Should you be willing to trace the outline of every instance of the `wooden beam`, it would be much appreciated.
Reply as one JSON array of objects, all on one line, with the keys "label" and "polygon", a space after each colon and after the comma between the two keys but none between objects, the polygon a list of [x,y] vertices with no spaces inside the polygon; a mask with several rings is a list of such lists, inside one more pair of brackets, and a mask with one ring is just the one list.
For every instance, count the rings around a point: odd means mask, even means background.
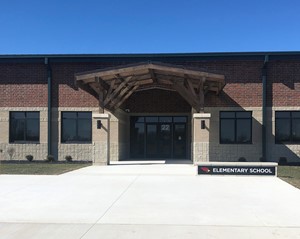
[{"label": "wooden beam", "polygon": [[206,80],[206,78],[205,77],[201,77],[198,82],[197,89],[197,91],[199,94],[201,87],[202,89]]},{"label": "wooden beam", "polygon": [[112,99],[108,104],[112,107],[119,102],[126,93],[131,90],[134,86],[138,84],[136,81],[135,83],[131,83],[130,85],[124,87],[117,96]]},{"label": "wooden beam", "polygon": [[104,92],[100,90],[98,99],[99,101],[99,113],[104,113],[104,107],[105,109],[104,104]]},{"label": "wooden beam", "polygon": [[172,86],[191,106],[197,110],[197,112],[200,112],[200,105],[198,101],[194,96],[190,94],[189,90],[186,89],[183,84],[179,84],[178,82],[174,82]]},{"label": "wooden beam", "polygon": [[153,64],[149,64],[149,68],[156,70],[160,70],[166,72],[167,72],[170,74],[172,73],[176,75],[189,75],[199,77],[210,77],[216,79],[224,80],[224,75],[222,75],[211,73],[201,71],[197,70],[192,70],[174,66],[175,67],[164,66],[157,64],[155,64],[151,63]]},{"label": "wooden beam", "polygon": [[204,86],[203,88],[204,83],[201,79],[201,82],[198,88],[199,92],[199,99],[200,103],[199,101],[200,105],[200,112],[204,112]]},{"label": "wooden beam", "polygon": [[100,77],[95,77],[95,82],[100,83],[102,87],[106,90],[110,89],[109,88],[109,85],[106,83],[108,82],[106,82]]},{"label": "wooden beam", "polygon": [[129,81],[130,80],[134,77],[132,76],[128,77],[109,95],[107,95],[106,99],[104,101],[104,105],[106,105],[121,91]]},{"label": "wooden beam", "polygon": [[135,91],[138,89],[139,85],[138,84],[134,86],[133,87],[133,88],[126,93],[128,94],[124,95],[124,96],[114,107],[114,109],[116,109],[120,107],[124,102],[125,100],[131,96],[134,92]]},{"label": "wooden beam", "polygon": [[77,86],[83,90],[89,93],[95,97],[98,98],[98,92],[94,89],[88,84],[81,83],[83,82],[81,81],[77,81]]},{"label": "wooden beam", "polygon": [[142,64],[137,64],[133,66],[121,66],[108,69],[103,69],[92,71],[80,73],[77,73],[75,76],[76,80],[84,80],[89,78],[93,78],[97,76],[99,77],[103,77],[110,76],[118,74],[123,75],[131,75],[136,73],[137,72],[142,72],[149,69],[158,70],[168,75],[177,75],[182,76],[185,74],[189,75],[192,77],[196,77],[198,78],[203,76],[206,77],[212,78],[218,81],[219,80],[223,82],[225,78],[224,75],[217,74],[205,72],[198,70],[193,70],[185,68],[178,66],[168,66],[160,64],[150,63],[144,63]]},{"label": "wooden beam", "polygon": [[114,79],[113,79],[110,84],[110,88],[108,89],[106,97],[110,95],[111,95],[111,94],[114,89],[115,84],[116,80]]},{"label": "wooden beam", "polygon": [[153,89],[159,89],[171,91],[176,91],[171,85],[159,84],[143,84],[145,85],[140,85],[138,89],[135,91],[141,91]]},{"label": "wooden beam", "polygon": [[148,84],[154,83],[152,82],[154,81],[150,78],[148,79],[138,81],[139,85]]},{"label": "wooden beam", "polygon": [[153,83],[158,83],[158,79],[155,74],[153,69],[149,69],[149,71],[151,78],[153,81]]},{"label": "wooden beam", "polygon": [[185,79],[186,83],[190,91],[194,96],[195,97],[197,97],[197,95],[195,91],[194,87],[190,79],[186,78]]}]

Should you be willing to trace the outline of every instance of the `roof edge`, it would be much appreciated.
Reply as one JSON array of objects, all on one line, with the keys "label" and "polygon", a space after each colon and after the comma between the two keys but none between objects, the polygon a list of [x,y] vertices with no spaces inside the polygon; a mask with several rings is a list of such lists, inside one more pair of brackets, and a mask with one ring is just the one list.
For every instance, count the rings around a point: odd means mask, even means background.
[{"label": "roof edge", "polygon": [[215,57],[222,56],[220,57],[233,56],[263,56],[267,55],[272,56],[295,55],[300,55],[300,51],[263,51],[265,52],[257,51],[251,52],[206,52],[200,53],[202,52],[178,53],[136,53],[104,54],[0,54],[0,58],[4,59],[27,58],[85,58],[118,58],[147,57]]}]

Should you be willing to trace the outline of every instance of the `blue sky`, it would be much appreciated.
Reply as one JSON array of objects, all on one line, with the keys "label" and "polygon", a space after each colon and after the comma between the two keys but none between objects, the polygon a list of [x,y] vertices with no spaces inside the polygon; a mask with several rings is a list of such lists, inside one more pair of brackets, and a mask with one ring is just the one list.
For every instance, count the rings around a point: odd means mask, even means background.
[{"label": "blue sky", "polygon": [[218,52],[265,51],[300,51],[300,0],[294,0],[226,0],[147,0],[53,0],[49,1],[35,0],[2,0],[0,6],[0,30],[0,54],[39,54],[124,53],[153,53]]}]

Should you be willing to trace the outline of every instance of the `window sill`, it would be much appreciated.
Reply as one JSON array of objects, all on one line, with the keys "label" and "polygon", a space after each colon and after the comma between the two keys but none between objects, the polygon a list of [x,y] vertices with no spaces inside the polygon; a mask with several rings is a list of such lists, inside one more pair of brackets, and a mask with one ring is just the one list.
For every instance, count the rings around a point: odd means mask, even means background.
[{"label": "window sill", "polygon": [[78,141],[71,141],[69,142],[61,142],[61,144],[87,144],[85,145],[91,144],[92,146],[93,142],[92,141],[88,142]]},{"label": "window sill", "polygon": [[40,142],[29,142],[25,141],[23,142],[9,142],[9,144],[32,144],[30,145],[35,144],[40,144]]}]

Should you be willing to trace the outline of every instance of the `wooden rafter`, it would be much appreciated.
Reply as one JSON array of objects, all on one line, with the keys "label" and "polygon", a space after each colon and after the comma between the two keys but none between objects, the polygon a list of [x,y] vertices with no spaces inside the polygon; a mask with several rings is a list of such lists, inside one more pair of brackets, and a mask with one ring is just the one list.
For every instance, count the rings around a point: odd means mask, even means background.
[{"label": "wooden rafter", "polygon": [[149,69],[149,71],[151,78],[153,81],[153,83],[158,83],[158,79],[155,74],[153,69]]},{"label": "wooden rafter", "polygon": [[78,87],[84,90],[89,93],[95,97],[98,97],[98,92],[94,89],[90,86],[92,85],[86,84],[84,84],[80,81],[78,81],[77,84]]},{"label": "wooden rafter", "polygon": [[122,90],[112,99],[111,100],[108,104],[112,107],[118,103],[127,92],[131,90],[133,86],[137,84],[138,83],[131,83],[131,84],[124,86]]},{"label": "wooden rafter", "polygon": [[134,92],[135,91],[136,91],[139,86],[138,84],[137,84],[133,86],[124,96],[114,107],[115,109],[122,105],[122,102],[123,104],[125,100],[131,96]]},{"label": "wooden rafter", "polygon": [[193,96],[197,97],[197,95],[195,91],[194,86],[192,84],[191,80],[187,78],[189,76],[185,76],[185,80],[188,87],[190,91],[193,95]]},{"label": "wooden rafter", "polygon": [[199,112],[200,110],[200,105],[196,98],[192,95],[191,95],[189,90],[183,86],[185,85],[183,84],[178,82],[174,82],[173,84],[173,88],[186,100],[189,104]]},{"label": "wooden rafter", "polygon": [[128,82],[132,79],[133,76],[129,76],[131,77],[128,77],[120,84],[119,85],[109,96],[108,94],[105,100],[104,99],[104,104],[107,105],[123,88],[127,83]]}]

